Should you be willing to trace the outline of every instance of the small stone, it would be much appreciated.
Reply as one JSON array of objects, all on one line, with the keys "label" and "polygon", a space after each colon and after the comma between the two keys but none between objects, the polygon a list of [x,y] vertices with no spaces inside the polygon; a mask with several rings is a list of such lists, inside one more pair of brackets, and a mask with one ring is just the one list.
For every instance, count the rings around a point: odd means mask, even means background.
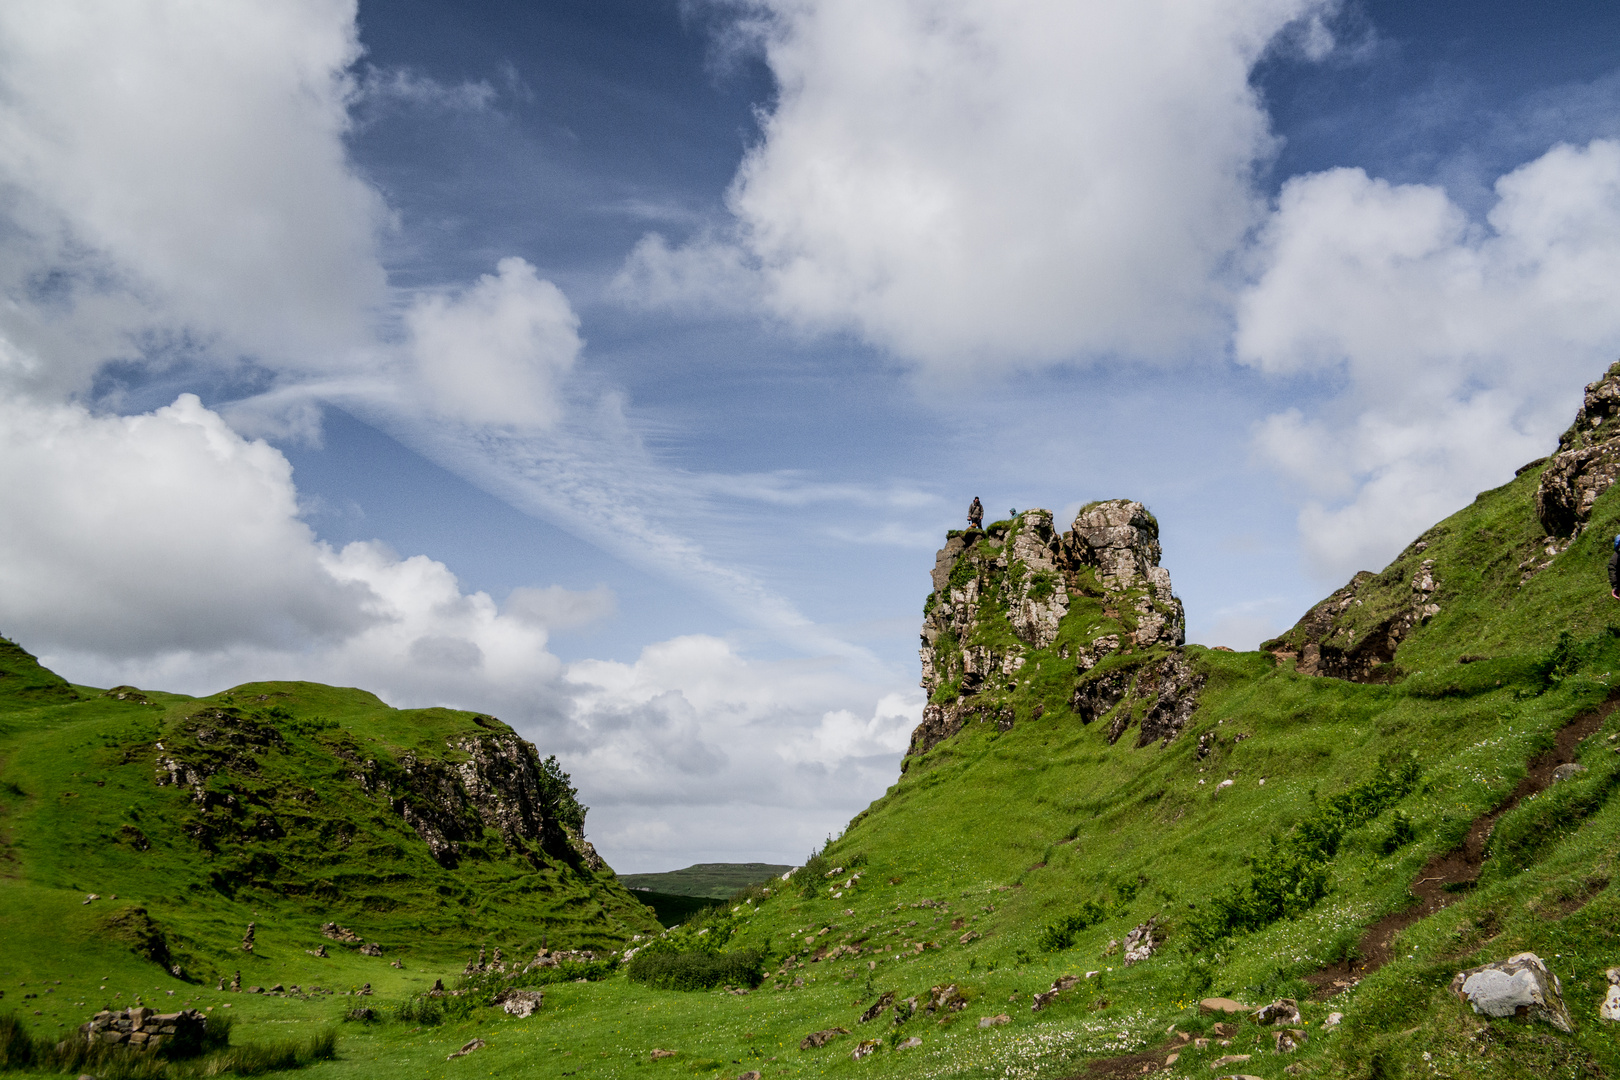
[{"label": "small stone", "polygon": [[1576,763],[1569,763],[1558,766],[1553,772],[1551,778],[1554,783],[1570,780],[1587,771],[1587,767]]},{"label": "small stone", "polygon": [[1255,1011],[1253,1020],[1260,1025],[1280,1024],[1292,1025],[1300,1023],[1300,1014],[1296,999],[1279,999]]},{"label": "small stone", "polygon": [[851,1054],[852,1060],[859,1061],[876,1051],[879,1045],[879,1040],[875,1039],[871,1039],[860,1042]]},{"label": "small stone", "polygon": [[982,1029],[1005,1024],[1010,1022],[1010,1016],[1007,1014],[997,1014],[999,1015],[985,1017],[981,1018],[978,1025]]},{"label": "small stone", "polygon": [[902,1050],[915,1048],[922,1046],[922,1040],[918,1037],[914,1036],[905,1040],[896,1046],[896,1050]]},{"label": "small stone", "polygon": [[1307,1040],[1306,1031],[1297,1028],[1274,1032],[1274,1052],[1278,1054],[1285,1054],[1293,1052]]},{"label": "small stone", "polygon": [[676,1051],[658,1048],[654,1048],[651,1052],[650,1056],[652,1060],[657,1060],[676,1056]]},{"label": "small stone", "polygon": [[1058,997],[1058,991],[1055,990],[1047,992],[1039,992],[1032,995],[1032,1000],[1031,1011],[1038,1012],[1042,1010],[1049,1004]]},{"label": "small stone", "polygon": [[1223,1013],[1227,1014],[1246,1013],[1252,1011],[1253,1007],[1242,1004],[1232,999],[1221,997],[1213,997],[1200,1000],[1199,1006],[1201,1014]]},{"label": "small stone", "polygon": [[459,1050],[447,1056],[447,1061],[465,1056],[487,1045],[484,1040],[476,1038],[462,1046]]},{"label": "small stone", "polygon": [[1339,1026],[1343,1019],[1343,1014],[1340,1012],[1331,1012],[1322,1025],[1324,1029],[1331,1029]]},{"label": "small stone", "polygon": [[1251,1055],[1245,1054],[1234,1054],[1230,1055],[1223,1055],[1211,1063],[1210,1069],[1219,1069],[1227,1065],[1244,1063],[1251,1059]]},{"label": "small stone", "polygon": [[1237,1034],[1238,1029],[1236,1025],[1222,1022],[1218,1022],[1212,1025],[1211,1031],[1217,1038],[1229,1038]]},{"label": "small stone", "polygon": [[821,1047],[840,1035],[849,1033],[848,1029],[837,1027],[814,1032],[804,1038],[799,1046],[802,1051]]}]

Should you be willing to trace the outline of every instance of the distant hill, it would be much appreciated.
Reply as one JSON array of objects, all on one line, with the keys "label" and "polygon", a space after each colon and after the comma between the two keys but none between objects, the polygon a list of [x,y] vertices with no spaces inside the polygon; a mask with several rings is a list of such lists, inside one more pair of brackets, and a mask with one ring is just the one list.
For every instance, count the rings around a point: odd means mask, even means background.
[{"label": "distant hill", "polygon": [[699,897],[721,900],[729,898],[740,889],[776,878],[794,868],[787,865],[756,863],[703,863],[668,872],[619,875],[619,880],[630,889],[645,889],[676,896]]}]

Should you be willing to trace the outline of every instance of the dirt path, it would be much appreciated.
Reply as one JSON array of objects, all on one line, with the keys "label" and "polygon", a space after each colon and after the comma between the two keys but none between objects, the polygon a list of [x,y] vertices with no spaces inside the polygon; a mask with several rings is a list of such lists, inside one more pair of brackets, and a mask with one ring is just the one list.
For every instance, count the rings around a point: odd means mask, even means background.
[{"label": "dirt path", "polygon": [[1560,765],[1573,762],[1578,744],[1601,728],[1604,722],[1620,705],[1620,692],[1595,709],[1579,715],[1558,731],[1554,747],[1531,760],[1528,773],[1503,803],[1474,820],[1461,846],[1429,859],[1409,887],[1420,903],[1384,917],[1366,930],[1359,941],[1359,958],[1330,966],[1305,977],[1316,989],[1312,999],[1321,1001],[1355,985],[1359,980],[1384,965],[1391,958],[1393,939],[1405,928],[1455,902],[1460,894],[1447,888],[1476,881],[1485,855],[1486,844],[1497,820],[1527,797],[1545,790],[1551,784],[1553,771]]}]

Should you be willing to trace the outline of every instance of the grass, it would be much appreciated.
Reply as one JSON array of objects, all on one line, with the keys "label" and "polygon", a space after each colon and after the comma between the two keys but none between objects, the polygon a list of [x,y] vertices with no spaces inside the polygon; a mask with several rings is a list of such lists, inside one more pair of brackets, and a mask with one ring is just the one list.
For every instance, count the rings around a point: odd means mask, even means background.
[{"label": "grass", "polygon": [[[1353,951],[1364,927],[1412,902],[1407,886],[1430,857],[1454,847],[1475,817],[1499,805],[1564,722],[1607,699],[1620,676],[1620,610],[1607,597],[1604,536],[1620,531],[1620,492],[1599,498],[1590,529],[1527,581],[1519,566],[1538,543],[1532,470],[1438,525],[1378,576],[1343,634],[1392,604],[1423,560],[1433,560],[1440,611],[1403,641],[1386,685],[1307,677],[1268,654],[1186,650],[1207,681],[1189,726],[1167,746],[1108,742],[1105,723],[1083,724],[1068,708],[1075,674],[1059,652],[1119,627],[1094,598],[1076,593],[1052,647],[1029,652],[1015,685],[987,685],[981,699],[1014,710],[1012,727],[975,722],[925,755],[792,878],[746,889],[667,936],[677,956],[701,936],[720,954],[758,951],[764,980],[748,993],[663,989],[618,972],[548,984],[543,1009],[521,1021],[465,992],[432,1023],[404,1007],[456,973],[479,943],[520,955],[543,940],[650,942],[660,933],[610,881],[518,860],[489,832],[467,841],[479,853],[451,871],[423,858],[379,802],[346,792],[329,750],[340,733],[368,757],[437,754],[473,720],[447,710],[391,710],[357,691],[273,683],[229,695],[251,709],[260,693],[285,693],[292,721],[274,720],[292,751],[265,751],[241,787],[271,807],[286,836],[235,838],[213,855],[187,837],[188,793],[154,786],[151,746],[202,704],[149,692],[153,706],[80,695],[0,714],[0,990],[42,1037],[57,1038],[102,1006],[144,999],[231,1011],[245,1044],[309,1040],[361,1003],[350,992],[369,981],[377,1023],[343,1025],[333,1057],[304,1066],[320,1080],[517,1073],[584,1077],[735,1076],[1068,1077],[1089,1058],[1158,1048],[1169,1029],[1208,1033],[1196,999],[1214,993],[1255,1003],[1310,993],[1304,977]],[[1245,1022],[1230,1047],[1184,1050],[1171,1076],[1205,1076],[1219,1054],[1253,1053],[1243,1071],[1276,1080],[1297,1060],[1319,1076],[1620,1076],[1620,1047],[1596,1018],[1607,967],[1620,964],[1620,899],[1609,886],[1620,841],[1618,715],[1578,750],[1589,771],[1502,816],[1483,877],[1451,906],[1401,932],[1392,962],[1333,1000],[1301,1003],[1309,1041],[1293,1056],[1272,1054],[1268,1033]],[[1455,971],[1522,950],[1538,951],[1562,980],[1576,1033],[1478,1017],[1446,991]],[[109,930],[111,916],[141,907],[190,972],[243,970],[244,984],[319,985],[337,993],[233,994],[171,977]],[[1279,868],[1308,870],[1310,900],[1202,937],[1196,930],[1225,897],[1263,893]],[[890,992],[901,1002],[949,984],[968,1001],[962,1011],[859,1017]],[[335,947],[327,961],[307,955],[328,917],[386,945],[382,959]],[[1151,917],[1166,940],[1155,957],[1127,968],[1117,943]],[[354,830],[343,858],[325,860],[315,839],[347,822]],[[1069,974],[1080,980],[1039,1014],[1030,996]],[[311,787],[323,801],[293,808],[293,758]],[[806,1034],[839,1026],[852,1033],[801,1052]],[[207,876],[225,865],[244,882],[228,895]],[[249,918],[260,924],[253,955],[235,947]],[[476,1036],[488,1045],[452,1062],[444,1058]],[[1042,935],[1055,926],[1066,947],[1044,951]],[[879,1050],[858,1063],[849,1051],[876,1038]],[[150,842],[144,851],[121,830],[128,823]]]}]

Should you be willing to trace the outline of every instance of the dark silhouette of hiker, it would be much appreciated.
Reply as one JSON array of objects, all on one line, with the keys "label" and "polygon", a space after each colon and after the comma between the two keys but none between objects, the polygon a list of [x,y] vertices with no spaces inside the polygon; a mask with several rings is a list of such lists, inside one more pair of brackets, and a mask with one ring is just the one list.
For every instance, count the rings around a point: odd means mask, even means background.
[{"label": "dark silhouette of hiker", "polygon": [[1620,601],[1620,535],[1616,535],[1614,542],[1614,549],[1608,562],[1608,575],[1611,586],[1611,596]]},{"label": "dark silhouette of hiker", "polygon": [[[968,520],[971,528],[977,529],[982,527],[983,507],[978,497],[975,496],[968,510]],[[1611,561],[1611,579],[1615,577],[1616,569]],[[1617,538],[1617,551],[1620,551],[1620,538]],[[1620,587],[1619,582],[1616,587]]]}]

